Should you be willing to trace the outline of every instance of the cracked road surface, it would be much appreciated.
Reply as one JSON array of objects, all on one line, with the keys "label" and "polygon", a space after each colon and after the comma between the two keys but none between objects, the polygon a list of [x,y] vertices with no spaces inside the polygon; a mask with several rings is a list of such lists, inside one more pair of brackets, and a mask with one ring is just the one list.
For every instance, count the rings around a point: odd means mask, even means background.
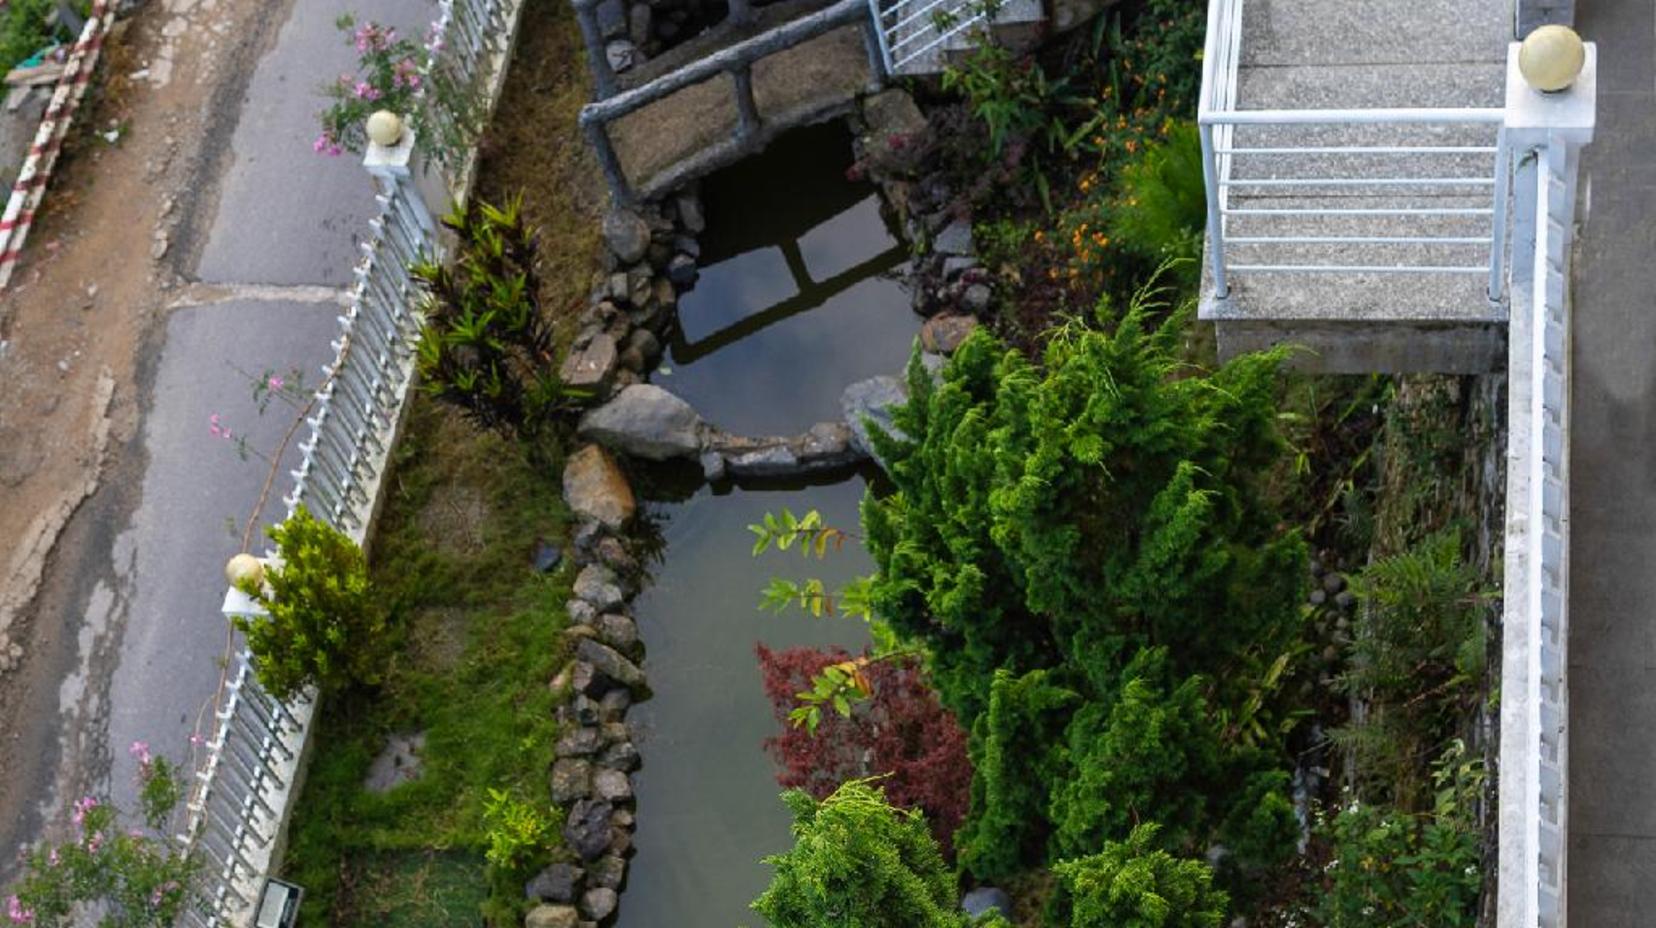
[{"label": "cracked road surface", "polygon": [[[273,402],[261,417],[251,389],[263,372],[301,370],[312,385],[331,356],[347,280],[373,204],[371,182],[355,159],[315,156],[317,85],[354,66],[354,55],[332,24],[347,7],[416,35],[434,9],[430,0],[286,0],[150,0],[112,43],[104,98],[86,119],[124,118],[131,144],[81,152],[66,161],[19,276],[22,286],[0,298],[0,569],[0,840],[0,883],[15,875],[15,853],[59,826],[65,804],[83,793],[104,794],[131,808],[134,740],[174,758],[188,757],[190,732],[206,729],[231,637],[221,613],[224,564],[233,553],[271,465],[264,461],[293,421],[293,411]],[[297,452],[289,448],[259,522],[280,518]],[[234,438],[208,432],[214,414]]]}]

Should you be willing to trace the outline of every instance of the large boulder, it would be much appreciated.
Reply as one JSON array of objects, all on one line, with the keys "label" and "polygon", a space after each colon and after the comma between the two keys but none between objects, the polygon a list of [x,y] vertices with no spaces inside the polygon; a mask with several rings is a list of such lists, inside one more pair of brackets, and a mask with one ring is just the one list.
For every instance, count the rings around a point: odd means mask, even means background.
[{"label": "large boulder", "polygon": [[582,868],[568,863],[556,863],[545,868],[526,884],[525,891],[528,898],[546,902],[570,903],[574,901],[584,875]]},{"label": "large boulder", "polygon": [[566,502],[577,516],[593,520],[613,530],[619,530],[636,512],[636,501],[630,485],[612,457],[600,446],[592,444],[582,447],[568,458],[563,475],[563,489]]},{"label": "large boulder", "polygon": [[851,431],[851,444],[862,452],[878,459],[869,436],[869,421],[888,434],[901,435],[892,422],[891,409],[908,401],[907,390],[902,380],[896,376],[882,375],[852,384],[842,393],[841,406],[845,420]]},{"label": "large boulder", "polygon": [[645,674],[632,662],[613,648],[590,638],[583,638],[576,645],[576,654],[580,660],[589,663],[606,676],[617,682],[634,689],[642,689],[646,683]]},{"label": "large boulder", "polygon": [[695,458],[701,451],[708,427],[701,417],[688,402],[653,384],[635,384],[622,390],[609,402],[586,413],[581,419],[578,430],[581,437],[634,456],[659,461],[682,457]]},{"label": "large boulder", "polygon": [[579,921],[579,914],[573,906],[563,905],[538,905],[525,916],[524,928],[577,928]]},{"label": "large boulder", "polygon": [[930,318],[922,326],[918,336],[925,351],[949,355],[953,353],[979,325],[975,316],[945,312]]},{"label": "large boulder", "polygon": [[622,265],[634,264],[643,258],[650,243],[650,229],[645,220],[635,212],[621,207],[609,211],[604,218],[602,227],[604,240]]},{"label": "large boulder", "polygon": [[563,830],[563,835],[569,847],[585,861],[595,860],[604,854],[612,840],[610,818],[613,808],[610,803],[591,799],[583,799],[575,802],[570,808]]}]

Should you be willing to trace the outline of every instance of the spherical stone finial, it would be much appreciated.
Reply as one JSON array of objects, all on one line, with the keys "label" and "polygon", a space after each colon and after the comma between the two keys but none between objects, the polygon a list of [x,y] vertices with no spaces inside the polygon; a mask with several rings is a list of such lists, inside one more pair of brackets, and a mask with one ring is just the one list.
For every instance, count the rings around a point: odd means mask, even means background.
[{"label": "spherical stone finial", "polygon": [[1518,67],[1525,81],[1536,90],[1547,93],[1564,90],[1571,85],[1584,67],[1586,55],[1583,41],[1574,30],[1562,25],[1544,25],[1531,32],[1522,42],[1518,54]]},{"label": "spherical stone finial", "polygon": [[230,585],[238,589],[250,587],[257,588],[263,586],[265,570],[263,562],[255,556],[244,552],[231,557],[225,566],[225,576]]},{"label": "spherical stone finial", "polygon": [[370,115],[366,122],[366,134],[373,143],[387,147],[396,146],[403,134],[403,121],[397,114],[387,110],[379,110]]}]

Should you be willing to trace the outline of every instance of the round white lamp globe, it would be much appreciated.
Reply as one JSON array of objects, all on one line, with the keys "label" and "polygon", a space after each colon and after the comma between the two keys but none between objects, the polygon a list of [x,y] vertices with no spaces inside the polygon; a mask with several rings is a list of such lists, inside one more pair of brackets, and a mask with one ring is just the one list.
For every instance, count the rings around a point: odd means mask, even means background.
[{"label": "round white lamp globe", "polygon": [[1544,25],[1531,32],[1521,43],[1518,55],[1518,67],[1525,81],[1536,90],[1547,93],[1557,92],[1568,88],[1580,73],[1585,63],[1585,46],[1579,35],[1568,27],[1560,25]]},{"label": "round white lamp globe", "polygon": [[366,134],[373,143],[386,147],[396,146],[403,134],[403,120],[396,114],[387,110],[379,110],[370,115],[366,122]]}]

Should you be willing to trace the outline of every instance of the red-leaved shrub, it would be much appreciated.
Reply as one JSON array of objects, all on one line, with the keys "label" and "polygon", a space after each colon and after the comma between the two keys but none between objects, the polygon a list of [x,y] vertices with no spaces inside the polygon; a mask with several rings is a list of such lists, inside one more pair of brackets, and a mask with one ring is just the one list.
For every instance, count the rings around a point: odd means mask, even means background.
[{"label": "red-leaved shrub", "polygon": [[764,748],[779,765],[778,782],[782,787],[802,789],[821,800],[845,781],[889,773],[880,783],[892,805],[922,810],[945,853],[952,857],[952,838],[968,807],[971,776],[966,733],[937,699],[914,659],[877,660],[866,669],[873,695],[856,704],[849,719],[826,707],[815,734],[789,723],[787,716],[796,703],[795,694],[810,689],[810,680],[827,665],[850,659],[846,651],[797,648],[776,652],[759,643],[756,647],[766,693],[782,728],[780,735],[765,739]]}]

